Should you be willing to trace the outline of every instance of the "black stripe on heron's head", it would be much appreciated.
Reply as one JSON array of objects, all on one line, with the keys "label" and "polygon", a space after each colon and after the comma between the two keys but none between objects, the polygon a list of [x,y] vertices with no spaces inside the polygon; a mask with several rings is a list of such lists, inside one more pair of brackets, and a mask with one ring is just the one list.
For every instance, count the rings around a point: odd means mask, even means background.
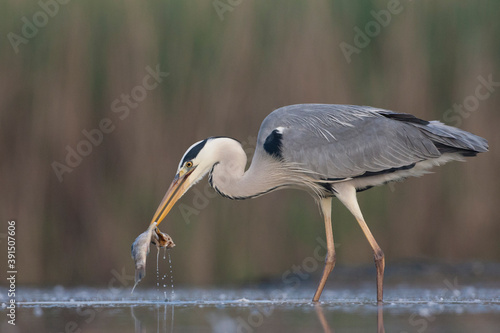
[{"label": "black stripe on heron's head", "polygon": [[181,164],[182,165],[186,162],[194,159],[199,153],[203,148],[208,140],[209,139],[204,139],[206,140],[203,140],[191,147],[185,154],[182,159]]}]

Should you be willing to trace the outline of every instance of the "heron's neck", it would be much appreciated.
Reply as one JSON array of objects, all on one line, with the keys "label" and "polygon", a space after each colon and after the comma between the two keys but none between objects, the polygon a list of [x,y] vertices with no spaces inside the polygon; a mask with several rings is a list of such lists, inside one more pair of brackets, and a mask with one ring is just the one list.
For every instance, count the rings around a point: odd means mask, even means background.
[{"label": "heron's neck", "polygon": [[283,185],[280,181],[279,177],[275,177],[273,170],[276,170],[272,164],[265,168],[260,168],[259,165],[266,165],[266,163],[262,163],[263,156],[255,156],[249,169],[245,172],[247,160],[246,154],[239,143],[238,143],[219,152],[218,161],[214,166],[210,174],[209,180],[212,187],[221,195],[233,199],[243,199],[250,198],[261,195]]}]

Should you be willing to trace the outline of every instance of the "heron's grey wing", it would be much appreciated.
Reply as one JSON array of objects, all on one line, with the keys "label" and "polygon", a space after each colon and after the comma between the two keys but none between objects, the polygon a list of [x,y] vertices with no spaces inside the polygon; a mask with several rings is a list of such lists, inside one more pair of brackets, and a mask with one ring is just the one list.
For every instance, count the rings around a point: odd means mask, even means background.
[{"label": "heron's grey wing", "polygon": [[259,145],[263,144],[265,140],[275,129],[279,129],[281,136],[281,151],[282,157],[286,162],[296,163],[301,167],[314,172],[318,178],[329,179],[338,179],[354,177],[369,173],[381,172],[410,166],[417,162],[431,158],[439,157],[441,153],[427,136],[418,127],[413,126],[411,122],[394,120],[381,114],[382,111],[394,114],[390,111],[367,107],[343,105],[305,104],[290,106],[278,109],[271,113],[262,124],[258,140]]}]

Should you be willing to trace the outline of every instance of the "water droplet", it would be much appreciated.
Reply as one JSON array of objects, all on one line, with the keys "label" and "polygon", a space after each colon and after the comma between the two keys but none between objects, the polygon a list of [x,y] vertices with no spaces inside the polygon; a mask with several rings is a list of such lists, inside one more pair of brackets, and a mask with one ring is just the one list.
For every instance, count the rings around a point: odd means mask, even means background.
[{"label": "water droplet", "polygon": [[157,259],[156,264],[157,262],[157,268],[156,272],[157,274],[156,278],[157,282],[156,284],[157,296],[157,300],[159,300],[159,255],[160,251],[158,247],[157,249]]},{"label": "water droplet", "polygon": [[173,301],[175,293],[174,290],[173,270],[173,269],[171,257],[170,251],[169,250],[168,254],[170,269],[170,274],[171,290],[171,298]]}]

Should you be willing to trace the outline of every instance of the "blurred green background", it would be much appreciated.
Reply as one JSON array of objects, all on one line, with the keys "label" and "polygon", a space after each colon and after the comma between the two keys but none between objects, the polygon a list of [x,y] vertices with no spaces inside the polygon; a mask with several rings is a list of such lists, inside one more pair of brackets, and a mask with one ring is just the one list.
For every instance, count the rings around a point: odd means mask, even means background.
[{"label": "blurred green background", "polygon": [[[77,1],[8,1],[0,3],[0,105],[1,233],[6,233],[8,218],[17,220],[18,283],[40,285],[63,284],[107,284],[113,270],[134,272],[129,247],[137,235],[144,231],[173,177],[182,154],[193,143],[209,136],[224,135],[239,139],[251,155],[261,121],[276,107],[299,103],[327,103],[369,105],[414,114],[423,119],[438,119],[489,139],[490,152],[461,163],[451,163],[422,178],[373,189],[359,194],[360,206],[378,242],[385,251],[387,263],[413,258],[458,262],[475,260],[500,261],[499,167],[500,73],[500,1],[379,1],[237,1],[99,0]],[[162,230],[170,234],[178,246],[172,252],[176,284],[209,285],[257,281],[267,278],[281,278],[282,273],[311,256],[325,230],[317,205],[307,194],[291,190],[279,191],[253,200],[233,201],[217,197],[204,180],[182,199],[162,225]],[[338,264],[353,265],[372,262],[371,250],[353,217],[336,200],[333,215]],[[58,179],[53,162],[66,165],[67,147],[87,153]],[[86,147],[84,131],[96,129],[105,118],[113,130],[102,134],[99,144]],[[149,71],[164,71],[157,86],[148,91],[143,87]],[[479,89],[489,97],[476,98],[476,91],[488,77],[497,84]],[[154,251],[150,256],[147,283],[154,284]],[[358,49],[347,57],[342,50],[348,44]],[[452,106],[470,103],[460,112]],[[122,97],[132,95],[129,107]]]}]

